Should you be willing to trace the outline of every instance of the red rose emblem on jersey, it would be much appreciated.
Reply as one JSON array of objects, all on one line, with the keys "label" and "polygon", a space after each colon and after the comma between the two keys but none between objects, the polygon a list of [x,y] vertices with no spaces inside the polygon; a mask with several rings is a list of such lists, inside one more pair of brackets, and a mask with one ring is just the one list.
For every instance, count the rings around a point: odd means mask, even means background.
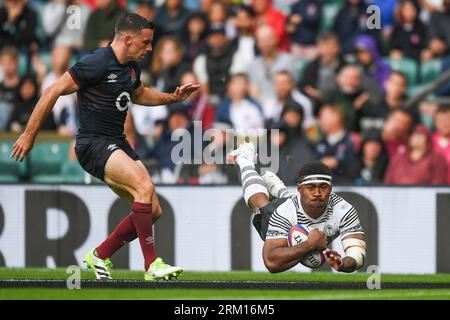
[{"label": "red rose emblem on jersey", "polygon": [[136,81],[136,72],[133,68],[130,75],[132,83],[135,83]]}]

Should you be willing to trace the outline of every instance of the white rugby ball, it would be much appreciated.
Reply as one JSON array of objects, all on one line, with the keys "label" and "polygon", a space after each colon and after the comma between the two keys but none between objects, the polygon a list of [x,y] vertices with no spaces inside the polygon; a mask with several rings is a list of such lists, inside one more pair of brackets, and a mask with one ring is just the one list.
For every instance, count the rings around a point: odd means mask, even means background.
[{"label": "white rugby ball", "polygon": [[[301,224],[297,224],[290,229],[288,236],[288,246],[294,246],[303,242],[307,240],[311,229],[307,226]],[[326,259],[322,252],[316,251],[310,253],[301,260],[300,263],[309,268],[315,269],[321,267],[324,263]]]}]

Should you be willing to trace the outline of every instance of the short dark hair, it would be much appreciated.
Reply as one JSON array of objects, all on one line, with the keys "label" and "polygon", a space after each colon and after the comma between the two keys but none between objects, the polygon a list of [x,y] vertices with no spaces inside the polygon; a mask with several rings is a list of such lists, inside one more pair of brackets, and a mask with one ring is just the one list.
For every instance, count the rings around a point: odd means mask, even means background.
[{"label": "short dark hair", "polygon": [[396,75],[402,78],[403,78],[403,79],[408,86],[408,81],[409,83],[407,76],[403,72],[395,70],[391,70],[389,77],[394,76],[392,75]]},{"label": "short dark hair", "polygon": [[115,28],[115,33],[117,34],[121,32],[130,31],[136,33],[140,32],[141,30],[146,29],[154,30],[156,26],[154,23],[139,15],[134,13],[126,13],[119,17],[116,23]]},{"label": "short dark hair", "polygon": [[438,109],[436,110],[436,114],[439,113],[445,113],[450,112],[450,105],[448,104],[444,104],[442,103],[438,105]]},{"label": "short dark hair", "polygon": [[329,32],[324,32],[319,35],[317,41],[317,43],[321,42],[330,41],[330,40],[335,42],[339,45],[340,45],[340,41],[338,36],[333,32],[327,31]]},{"label": "short dark hair", "polygon": [[249,6],[244,4],[239,4],[241,5],[237,5],[235,8],[231,9],[233,10],[233,15],[238,15],[236,14],[240,11],[243,11],[247,13],[249,17],[254,17],[256,16],[255,12],[252,7]]},{"label": "short dark hair", "polygon": [[322,162],[318,160],[317,160],[306,163],[299,171],[298,176],[298,181],[299,181],[306,176],[311,175],[319,175],[319,174],[323,175],[327,175],[331,176],[332,174],[331,169],[326,165]]}]

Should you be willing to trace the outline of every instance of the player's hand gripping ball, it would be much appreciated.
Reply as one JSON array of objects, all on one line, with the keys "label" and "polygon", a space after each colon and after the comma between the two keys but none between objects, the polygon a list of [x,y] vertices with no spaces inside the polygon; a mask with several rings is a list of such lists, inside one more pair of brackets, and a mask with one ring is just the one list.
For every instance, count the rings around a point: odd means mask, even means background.
[{"label": "player's hand gripping ball", "polygon": [[[294,246],[298,244],[302,243],[308,239],[309,233],[312,230],[307,226],[301,224],[297,224],[290,229],[288,236],[288,246]],[[326,260],[322,252],[316,251],[305,256],[300,262],[303,265],[309,268],[313,269],[318,268],[322,266]]]}]

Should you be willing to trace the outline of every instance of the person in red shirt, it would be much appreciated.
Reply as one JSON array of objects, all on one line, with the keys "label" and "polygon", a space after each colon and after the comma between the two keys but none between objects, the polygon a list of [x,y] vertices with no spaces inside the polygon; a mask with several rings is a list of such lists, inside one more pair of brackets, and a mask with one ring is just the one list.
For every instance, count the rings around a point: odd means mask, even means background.
[{"label": "person in red shirt", "polygon": [[409,139],[407,149],[399,152],[396,156],[391,159],[385,178],[385,184],[408,185],[447,185],[448,169],[447,164],[443,155],[433,150],[432,135],[428,128],[423,125],[417,125],[414,129]]},{"label": "person in red shirt", "polygon": [[396,109],[389,114],[384,125],[382,129],[382,135],[383,141],[390,157],[393,157],[401,151],[405,151],[409,137],[413,124],[413,117],[411,113],[404,109]]},{"label": "person in red shirt", "polygon": [[[433,142],[434,150],[442,154],[445,158],[447,162],[448,167],[450,168],[450,106],[446,105],[441,105],[436,112],[434,119],[436,130],[432,138]],[[448,170],[448,179],[447,181],[450,185],[450,170]]]},{"label": "person in red shirt", "polygon": [[[90,6],[92,10],[95,10],[98,6],[99,5],[98,2],[102,1],[100,0],[82,0],[82,2]],[[118,0],[119,7],[121,8],[125,8],[127,3],[127,0]]]},{"label": "person in red shirt", "polygon": [[272,0],[252,0],[252,7],[256,14],[257,27],[264,25],[271,27],[274,31],[278,40],[278,49],[285,51],[289,51],[290,46],[289,39],[286,33],[286,21],[287,17],[284,13],[278,10],[273,7]]}]

